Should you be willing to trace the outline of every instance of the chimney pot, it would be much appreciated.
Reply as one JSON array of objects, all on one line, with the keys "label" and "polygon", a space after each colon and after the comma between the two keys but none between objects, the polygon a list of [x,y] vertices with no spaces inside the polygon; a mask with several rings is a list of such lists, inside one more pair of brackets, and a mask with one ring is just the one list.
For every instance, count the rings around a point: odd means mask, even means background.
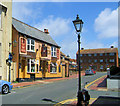
[{"label": "chimney pot", "polygon": [[48,29],[44,29],[44,32],[47,34],[49,34]]}]

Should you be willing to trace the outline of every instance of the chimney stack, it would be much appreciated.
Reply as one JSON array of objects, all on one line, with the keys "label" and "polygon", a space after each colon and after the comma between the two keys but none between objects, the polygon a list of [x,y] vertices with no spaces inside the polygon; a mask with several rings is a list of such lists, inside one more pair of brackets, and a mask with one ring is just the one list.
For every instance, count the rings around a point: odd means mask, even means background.
[{"label": "chimney stack", "polygon": [[44,32],[47,34],[49,34],[48,29],[44,29]]}]

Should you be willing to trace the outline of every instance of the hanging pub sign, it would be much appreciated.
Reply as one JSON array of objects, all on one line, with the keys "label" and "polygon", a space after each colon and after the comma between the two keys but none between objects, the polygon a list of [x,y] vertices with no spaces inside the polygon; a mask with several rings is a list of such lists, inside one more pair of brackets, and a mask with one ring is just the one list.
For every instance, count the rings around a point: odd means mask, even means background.
[{"label": "hanging pub sign", "polygon": [[22,38],[21,39],[21,51],[22,53],[26,53],[26,39]]},{"label": "hanging pub sign", "polygon": [[59,49],[57,49],[57,59],[59,59],[59,54],[60,56],[59,52]]}]

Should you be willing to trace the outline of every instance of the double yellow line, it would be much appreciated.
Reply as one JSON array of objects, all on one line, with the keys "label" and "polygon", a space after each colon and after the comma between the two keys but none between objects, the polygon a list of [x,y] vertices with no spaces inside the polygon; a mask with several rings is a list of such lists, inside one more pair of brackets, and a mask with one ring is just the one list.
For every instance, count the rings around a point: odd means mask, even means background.
[{"label": "double yellow line", "polygon": [[93,84],[93,83],[106,76],[106,75],[103,76],[91,82],[85,86],[85,89],[89,90],[89,88],[88,87]]}]

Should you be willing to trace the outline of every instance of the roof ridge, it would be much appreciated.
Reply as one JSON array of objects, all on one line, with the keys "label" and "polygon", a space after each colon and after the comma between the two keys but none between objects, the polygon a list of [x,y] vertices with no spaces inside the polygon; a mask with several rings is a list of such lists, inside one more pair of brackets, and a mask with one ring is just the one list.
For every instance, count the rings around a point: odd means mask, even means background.
[{"label": "roof ridge", "polygon": [[39,29],[32,26],[21,21],[13,17],[11,17],[17,21],[19,21],[19,22],[24,24],[28,26],[37,30],[43,33],[46,33],[44,32]]}]

